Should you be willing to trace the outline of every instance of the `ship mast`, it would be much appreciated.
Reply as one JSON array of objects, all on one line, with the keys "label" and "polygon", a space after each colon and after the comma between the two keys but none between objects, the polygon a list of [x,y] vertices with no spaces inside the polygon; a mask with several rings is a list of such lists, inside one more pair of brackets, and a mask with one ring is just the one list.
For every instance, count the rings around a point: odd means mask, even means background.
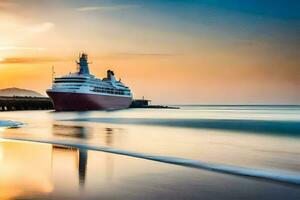
[{"label": "ship mast", "polygon": [[52,67],[52,81],[54,80],[55,74],[55,70],[53,65]]}]

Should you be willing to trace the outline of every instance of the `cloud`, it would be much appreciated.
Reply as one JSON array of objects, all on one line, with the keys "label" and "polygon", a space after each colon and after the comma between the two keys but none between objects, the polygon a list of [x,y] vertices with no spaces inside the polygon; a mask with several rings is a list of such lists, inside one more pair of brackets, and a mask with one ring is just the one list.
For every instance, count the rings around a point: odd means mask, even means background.
[{"label": "cloud", "polygon": [[58,62],[69,61],[69,59],[68,58],[50,57],[11,57],[7,58],[1,58],[0,60],[0,64],[24,64],[41,63],[54,62]]},{"label": "cloud", "polygon": [[85,6],[77,8],[75,9],[78,11],[82,12],[99,11],[112,11],[125,10],[140,7],[137,5],[114,5],[112,6]]},{"label": "cloud", "polygon": [[165,58],[174,56],[183,55],[181,54],[173,53],[175,54],[169,53],[108,53],[110,54],[105,54],[99,57],[99,58],[104,59],[132,59],[149,58],[153,57],[158,58]]},{"label": "cloud", "polygon": [[114,53],[109,55],[114,56],[126,56],[124,57],[128,56],[141,57],[166,57],[179,55],[180,54],[164,53]]},{"label": "cloud", "polygon": [[43,22],[45,23],[37,24],[27,28],[28,31],[35,33],[39,33],[46,32],[53,28],[55,25],[54,23],[50,22]]},{"label": "cloud", "polygon": [[39,47],[35,47],[19,46],[7,46],[1,47],[0,45],[0,51],[9,50],[28,50],[32,51],[30,50],[35,51],[35,50],[40,51],[45,50],[45,48]]},{"label": "cloud", "polygon": [[[70,61],[74,60],[74,58],[68,57],[58,57],[52,56],[54,57],[46,56],[44,56],[39,57],[16,57],[0,58],[0,64],[27,64],[40,63],[57,62],[61,62]],[[179,55],[181,55],[182,54],[178,54],[158,53],[109,53],[111,54],[107,54],[99,55],[98,58],[101,59],[136,59],[146,57],[161,57],[161,58]],[[15,49],[19,49],[23,48],[27,50],[31,50],[30,48],[33,50],[39,48],[32,47],[12,47]],[[0,51],[5,49],[4,47],[0,47]]]}]

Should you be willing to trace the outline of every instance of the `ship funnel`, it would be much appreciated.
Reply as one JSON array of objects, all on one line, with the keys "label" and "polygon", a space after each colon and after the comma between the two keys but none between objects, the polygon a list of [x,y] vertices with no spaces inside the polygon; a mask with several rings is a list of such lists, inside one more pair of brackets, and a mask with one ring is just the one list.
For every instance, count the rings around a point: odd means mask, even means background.
[{"label": "ship funnel", "polygon": [[107,70],[107,79],[113,82],[115,82],[114,72],[111,70]]},{"label": "ship funnel", "polygon": [[79,74],[90,74],[88,64],[89,64],[88,62],[88,58],[87,54],[83,53],[82,53],[79,58],[79,62],[76,63],[79,65]]},{"label": "ship funnel", "polygon": [[114,72],[110,70],[107,70],[107,77],[110,81],[112,77],[113,75],[114,77]]}]

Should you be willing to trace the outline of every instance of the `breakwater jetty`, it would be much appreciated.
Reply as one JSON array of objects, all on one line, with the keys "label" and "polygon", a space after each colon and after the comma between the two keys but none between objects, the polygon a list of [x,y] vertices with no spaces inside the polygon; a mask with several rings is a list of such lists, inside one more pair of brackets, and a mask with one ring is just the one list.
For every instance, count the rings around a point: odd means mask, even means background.
[{"label": "breakwater jetty", "polygon": [[[28,110],[50,110],[54,109],[51,99],[47,97],[32,97],[16,96],[10,97],[4,96],[0,96],[0,111],[7,111]],[[178,107],[173,107],[162,105],[151,105],[149,104],[150,100],[140,99],[133,99],[132,104],[131,103],[130,108],[147,108],[168,109],[178,109]]]},{"label": "breakwater jetty", "polygon": [[131,104],[130,107],[131,108],[146,108],[163,109],[179,109],[179,107],[176,107],[164,105],[152,105],[150,104],[151,100],[149,100],[142,98],[144,99],[134,99]]},{"label": "breakwater jetty", "polygon": [[50,99],[46,97],[32,97],[14,96],[12,97],[0,96],[0,111],[5,111],[24,110],[48,110],[53,109],[53,105]]}]

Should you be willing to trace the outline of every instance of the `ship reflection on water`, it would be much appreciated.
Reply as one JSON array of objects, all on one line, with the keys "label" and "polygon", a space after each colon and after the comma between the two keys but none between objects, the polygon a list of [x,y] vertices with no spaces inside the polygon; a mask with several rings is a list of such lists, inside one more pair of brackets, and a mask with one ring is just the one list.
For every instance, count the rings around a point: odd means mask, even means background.
[{"label": "ship reflection on water", "polygon": [[85,125],[63,124],[54,123],[52,126],[52,135],[56,138],[60,138],[74,139],[78,139],[82,142],[84,142],[88,140],[93,140],[102,144],[102,145],[109,146],[113,146],[114,141],[114,135],[116,131],[121,132],[122,132],[120,128],[117,131],[116,128],[106,127],[102,127],[100,130],[99,128],[94,131],[93,128]]},{"label": "ship reflection on water", "polygon": [[[78,174],[79,182],[80,186],[84,186],[86,178],[86,174],[88,158],[88,151],[84,149],[79,149],[66,146],[56,145],[52,145],[52,162],[54,162],[53,158],[55,157],[55,154],[59,154],[63,151],[66,155],[66,153],[71,157],[77,157],[75,164],[75,167],[78,167]],[[56,136],[61,136],[74,138],[85,139],[89,138],[92,134],[91,132],[91,128],[86,126],[80,125],[73,125],[57,124],[53,124],[52,130],[52,134]],[[105,128],[104,131],[105,135],[104,139],[104,143],[108,146],[111,146],[113,143],[113,137],[114,129],[112,128]],[[108,173],[107,172],[107,177],[112,177],[113,162],[110,154],[106,154],[105,157],[106,157],[107,169],[110,169]]]},{"label": "ship reflection on water", "polygon": [[81,150],[83,149],[79,150],[79,155],[78,153],[79,157],[78,167],[79,181],[80,185],[84,185],[86,176],[87,162],[88,157],[87,150]]},{"label": "ship reflection on water", "polygon": [[[78,149],[65,146],[56,145],[52,145],[52,163],[56,153],[61,153],[59,152],[64,151],[66,153],[70,154],[71,157],[73,153],[77,159],[77,161],[75,165],[78,166],[78,171],[79,183],[82,187],[84,185],[86,177],[86,172],[88,156],[87,150],[82,149]],[[53,135],[59,136],[70,137],[79,138],[83,139],[88,138],[89,129],[87,127],[83,126],[75,125],[71,125],[53,124],[53,126],[52,131]]]},{"label": "ship reflection on water", "polygon": [[71,147],[60,146],[56,145],[52,145],[52,165],[53,167],[53,162],[56,162],[55,159],[59,154],[64,154],[64,156],[65,158],[67,153],[69,157],[71,157],[75,158],[75,168],[78,168],[78,173],[79,183],[80,185],[84,185],[85,182],[87,165],[88,155],[87,150],[71,148]]},{"label": "ship reflection on water", "polygon": [[70,137],[76,138],[80,138],[84,139],[89,137],[89,130],[88,128],[84,126],[74,125],[69,125],[57,124],[53,124],[52,131],[53,135],[59,136]]}]

